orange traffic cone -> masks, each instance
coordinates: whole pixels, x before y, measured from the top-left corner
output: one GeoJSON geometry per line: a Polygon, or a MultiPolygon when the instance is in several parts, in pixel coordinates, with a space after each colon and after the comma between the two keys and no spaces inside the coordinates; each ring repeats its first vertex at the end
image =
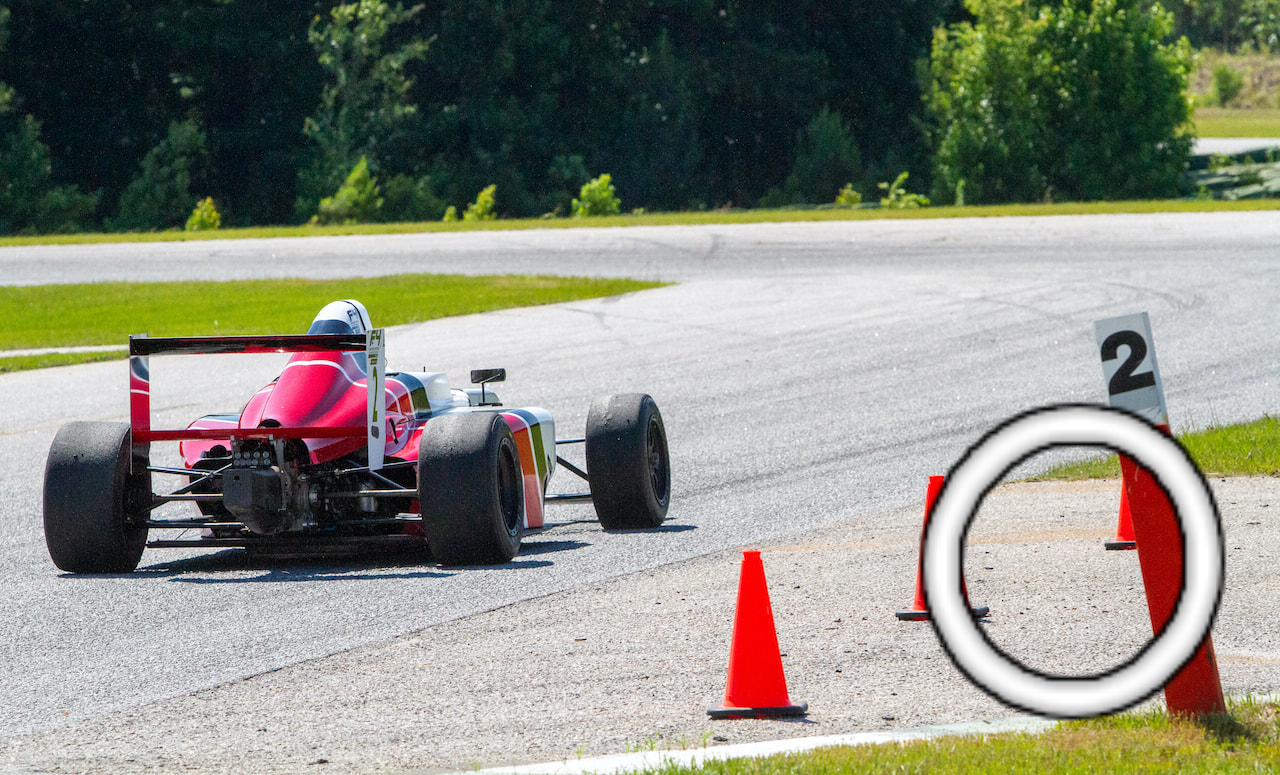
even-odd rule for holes
{"type": "Polygon", "coordinates": [[[1131,550],[1136,549],[1136,543],[1127,490],[1122,480],[1120,504],[1116,537],[1112,540],[1104,543],[1105,549],[1110,550],[1131,550]]]}
{"type": "MultiPolygon", "coordinates": [[[[912,609],[905,611],[899,611],[895,614],[898,619],[906,621],[921,621],[928,620],[930,616],[925,600],[923,585],[923,566],[924,534],[935,503],[944,483],[944,476],[930,476],[927,490],[925,515],[921,538],[921,548],[918,561],[917,580],[913,605],[912,609]]],[[[989,612],[989,607],[985,606],[974,607],[970,606],[971,613],[976,618],[985,617],[989,612]]],[[[968,604],[967,590],[962,577],[961,583],[962,591],[968,604]]]]}
{"type": "Polygon", "coordinates": [[[714,719],[805,716],[807,703],[792,704],[788,696],[779,647],[761,559],[759,551],[747,550],[743,554],[724,702],[722,706],[709,709],[708,714],[714,719]]]}

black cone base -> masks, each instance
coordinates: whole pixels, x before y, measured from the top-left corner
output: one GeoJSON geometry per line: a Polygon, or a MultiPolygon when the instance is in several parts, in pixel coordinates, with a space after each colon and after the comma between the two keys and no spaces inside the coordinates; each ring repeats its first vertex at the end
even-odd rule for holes
{"type": "MultiPolygon", "coordinates": [[[[899,620],[906,621],[926,621],[930,619],[930,613],[926,610],[897,611],[895,615],[899,620]]],[[[989,613],[989,606],[979,606],[970,608],[971,614],[974,618],[985,618],[989,613]]]]}
{"type": "Polygon", "coordinates": [[[725,706],[707,709],[708,715],[714,719],[759,718],[800,717],[807,715],[807,703],[803,702],[797,705],[769,707],[745,708],[725,706]]]}

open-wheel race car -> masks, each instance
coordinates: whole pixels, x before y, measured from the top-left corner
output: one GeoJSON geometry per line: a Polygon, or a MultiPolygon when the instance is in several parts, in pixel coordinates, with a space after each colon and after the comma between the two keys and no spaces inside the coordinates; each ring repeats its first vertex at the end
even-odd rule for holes
{"type": "Polygon", "coordinates": [[[43,512],[46,543],[55,566],[71,573],[123,573],[135,570],[146,547],[243,547],[283,553],[389,542],[426,546],[434,560],[449,565],[504,563],[516,556],[524,533],[544,526],[544,507],[558,503],[592,503],[604,529],[656,528],[666,516],[671,484],[666,432],[657,405],[647,394],[624,394],[598,399],[590,405],[584,438],[557,439],[552,415],[540,408],[504,408],[489,386],[506,378],[503,368],[471,371],[472,389],[451,388],[445,374],[386,372],[383,329],[372,329],[366,309],[355,300],[327,304],[304,335],[158,338],[130,336],[130,423],[70,422],[57,432],[46,465],[43,512]],[[278,377],[251,397],[240,413],[206,415],[184,429],[164,430],[151,427],[149,356],[167,354],[260,353],[294,353],[278,377]],[[587,481],[588,493],[548,494],[548,482],[559,467],[587,481]],[[178,441],[181,467],[152,464],[151,444],[178,441]],[[161,506],[180,501],[194,502],[199,514],[172,518],[155,514],[161,506]],[[559,446],[585,444],[585,471],[558,455],[559,446]],[[174,539],[148,540],[151,529],[187,530],[174,539]],[[165,476],[176,484],[157,493],[152,481],[165,476]]]}

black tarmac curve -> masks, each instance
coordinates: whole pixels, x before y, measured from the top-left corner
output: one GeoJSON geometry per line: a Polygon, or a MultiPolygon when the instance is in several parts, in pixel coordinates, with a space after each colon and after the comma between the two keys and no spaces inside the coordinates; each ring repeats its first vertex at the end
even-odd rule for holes
{"type": "MultiPolygon", "coordinates": [[[[48,559],[40,523],[44,460],[58,426],[77,420],[127,421],[127,375],[122,361],[0,376],[0,741],[370,644],[504,605],[705,554],[920,503],[927,475],[944,471],[985,431],[1014,413],[1049,403],[1104,401],[1093,320],[1132,312],[1149,311],[1174,430],[1276,413],[1280,352],[1280,219],[1270,212],[654,228],[0,249],[0,278],[16,284],[99,280],[364,275],[410,271],[593,274],[676,281],[676,286],[627,296],[438,321],[391,330],[387,350],[391,368],[444,370],[460,383],[471,368],[504,366],[509,375],[499,394],[510,405],[542,405],[554,414],[560,436],[581,436],[591,400],[602,394],[645,392],[661,406],[671,458],[671,505],[666,521],[654,532],[575,530],[573,541],[555,541],[555,529],[531,538],[513,563],[495,568],[444,568],[404,557],[266,562],[235,551],[148,550],[135,574],[72,578],[59,572],[48,559]]],[[[153,358],[155,425],[178,426],[203,413],[236,409],[281,366],[276,355],[153,358]]],[[[570,506],[550,513],[553,522],[591,520],[590,506],[570,506]]]]}

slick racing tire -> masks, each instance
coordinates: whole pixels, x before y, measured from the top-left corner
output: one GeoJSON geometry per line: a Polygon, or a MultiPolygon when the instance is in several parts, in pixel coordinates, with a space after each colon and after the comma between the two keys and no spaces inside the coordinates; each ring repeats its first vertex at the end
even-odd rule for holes
{"type": "Polygon", "coordinates": [[[654,400],[646,394],[623,394],[598,399],[590,406],[586,429],[586,457],[588,481],[593,503],[601,525],[605,530],[656,528],[665,520],[670,499],[671,479],[667,439],[661,415],[654,400]]]}
{"type": "Polygon", "coordinates": [[[137,567],[145,548],[151,491],[150,472],[135,474],[130,471],[131,433],[129,424],[100,422],[73,422],[62,427],[55,436],[47,461],[44,482],[43,519],[46,542],[51,559],[59,569],[72,573],[129,573],[137,567]]]}
{"type": "Polygon", "coordinates": [[[518,451],[510,427],[497,412],[471,412],[434,418],[426,423],[419,445],[418,491],[425,535],[433,558],[444,565],[500,564],[510,561],[518,552],[522,538],[524,517],[524,483],[518,451]]]}

